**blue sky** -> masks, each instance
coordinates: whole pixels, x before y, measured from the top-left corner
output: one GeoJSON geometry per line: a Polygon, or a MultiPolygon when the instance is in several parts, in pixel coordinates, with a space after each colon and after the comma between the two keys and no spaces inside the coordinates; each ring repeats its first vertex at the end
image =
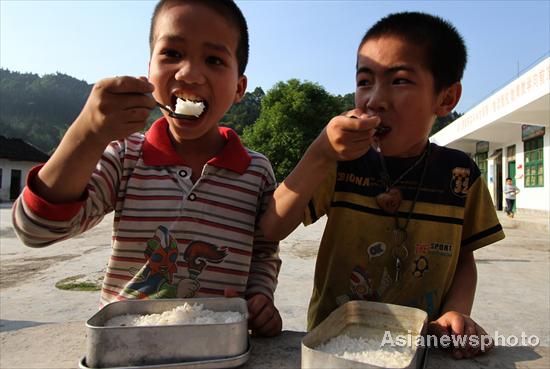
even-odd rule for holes
{"type": "MultiPolygon", "coordinates": [[[[275,1],[245,0],[237,2],[249,22],[251,45],[250,61],[246,73],[249,80],[249,91],[260,85],[266,92],[278,81],[294,78],[316,82],[335,95],[354,91],[354,76],[355,54],[358,43],[366,29],[380,18],[392,12],[408,10],[426,11],[450,20],[464,36],[469,52],[469,60],[463,80],[463,97],[456,111],[464,112],[504,85],[538,60],[550,54],[550,1],[275,1]]],[[[48,1],[0,0],[0,67],[16,71],[42,74],[61,72],[92,83],[102,78],[117,75],[146,75],[149,52],[147,43],[150,17],[156,1],[48,1]]]]}

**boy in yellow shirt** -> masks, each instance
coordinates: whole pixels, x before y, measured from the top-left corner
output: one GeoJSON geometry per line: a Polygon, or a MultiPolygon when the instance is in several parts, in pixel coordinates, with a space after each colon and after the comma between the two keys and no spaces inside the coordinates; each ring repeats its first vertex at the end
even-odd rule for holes
{"type": "MultiPolygon", "coordinates": [[[[276,190],[272,201],[261,222],[265,235],[275,240],[285,238],[301,221],[308,225],[324,215],[328,217],[317,259],[313,291],[308,313],[308,329],[315,327],[340,305],[349,300],[361,299],[419,307],[428,312],[431,332],[440,336],[446,334],[484,336],[485,332],[470,316],[476,285],[474,250],[502,239],[504,235],[485,184],[475,163],[464,153],[429,143],[428,137],[435,119],[451,112],[461,97],[461,80],[467,57],[464,42],[454,27],[442,19],[424,13],[407,12],[389,15],[377,22],[363,37],[357,52],[355,109],[333,118],[309,148],[294,170],[276,190]]],[[[480,344],[453,348],[455,358],[471,357],[479,352],[480,344]]]]}

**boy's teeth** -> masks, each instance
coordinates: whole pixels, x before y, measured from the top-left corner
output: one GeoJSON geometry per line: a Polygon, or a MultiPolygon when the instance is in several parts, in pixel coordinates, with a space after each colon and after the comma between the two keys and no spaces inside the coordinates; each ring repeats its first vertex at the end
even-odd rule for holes
{"type": "Polygon", "coordinates": [[[189,95],[179,94],[177,95],[175,95],[177,99],[186,100],[194,102],[199,102],[204,100],[201,97],[193,95],[189,95]]]}

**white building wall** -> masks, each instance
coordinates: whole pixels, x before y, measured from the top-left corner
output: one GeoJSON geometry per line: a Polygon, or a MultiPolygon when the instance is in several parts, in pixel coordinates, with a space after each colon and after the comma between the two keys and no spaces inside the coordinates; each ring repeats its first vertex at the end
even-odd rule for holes
{"type": "MultiPolygon", "coordinates": [[[[526,209],[544,211],[548,212],[550,208],[550,136],[550,132],[546,132],[544,136],[543,160],[544,166],[544,187],[525,187],[524,182],[523,169],[521,172],[516,168],[516,186],[522,191],[517,195],[516,206],[519,209],[526,209]]],[[[525,167],[524,154],[524,148],[523,143],[520,138],[519,143],[516,143],[516,166],[519,162],[525,167]]]]}
{"type": "MultiPolygon", "coordinates": [[[[544,187],[525,187],[524,174],[525,161],[524,160],[524,143],[521,139],[521,133],[519,133],[516,140],[507,143],[503,146],[490,145],[490,153],[502,148],[503,157],[502,162],[502,188],[504,188],[506,178],[510,176],[508,169],[508,159],[506,155],[506,151],[509,146],[515,145],[516,149],[515,161],[516,171],[515,177],[516,185],[521,191],[517,196],[516,203],[516,208],[520,210],[548,212],[550,208],[550,191],[548,190],[550,186],[550,131],[544,135],[544,147],[543,151],[544,159],[544,187]]],[[[488,163],[488,178],[486,178],[490,192],[494,202],[496,203],[496,185],[495,181],[499,180],[496,175],[495,161],[490,159],[488,163]]],[[[503,205],[505,205],[504,200],[503,194],[503,205]]]]}
{"type": "Polygon", "coordinates": [[[15,161],[3,158],[0,158],[0,167],[2,170],[2,175],[0,193],[0,202],[5,202],[10,201],[11,172],[13,169],[17,170],[21,170],[21,177],[20,188],[23,189],[26,179],[27,175],[32,167],[39,164],[35,162],[21,161],[15,161]]]}
{"type": "Polygon", "coordinates": [[[502,178],[496,177],[495,158],[488,158],[488,175],[485,179],[494,202],[497,206],[497,181],[502,181],[502,189],[508,173],[507,146],[516,145],[516,185],[521,191],[517,197],[516,204],[517,210],[550,213],[550,109],[548,108],[550,100],[550,58],[546,58],[531,69],[479,104],[452,123],[431,137],[431,141],[446,146],[462,150],[474,156],[476,151],[476,142],[481,141],[489,141],[489,155],[502,148],[502,178]],[[544,126],[546,130],[543,139],[544,187],[524,187],[524,174],[525,162],[521,128],[522,124],[544,126]]]}
{"type": "MultiPolygon", "coordinates": [[[[495,93],[463,115],[449,125],[432,136],[431,140],[442,146],[446,146],[459,140],[504,117],[541,98],[547,98],[550,90],[550,58],[546,58],[530,70],[500,90],[495,93]]],[[[538,125],[549,125],[548,119],[548,114],[541,116],[547,122],[530,122],[523,120],[517,124],[519,125],[526,123],[538,125]]],[[[478,138],[482,140],[492,141],[490,137],[478,138]]]]}

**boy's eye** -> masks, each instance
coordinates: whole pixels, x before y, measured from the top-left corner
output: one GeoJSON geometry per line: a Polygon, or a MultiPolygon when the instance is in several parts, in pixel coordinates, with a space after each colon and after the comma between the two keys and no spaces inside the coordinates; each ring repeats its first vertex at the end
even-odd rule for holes
{"type": "Polygon", "coordinates": [[[206,62],[207,64],[218,65],[223,65],[224,63],[222,59],[218,57],[214,56],[210,56],[206,58],[206,62]]]}
{"type": "Polygon", "coordinates": [[[405,78],[396,78],[393,80],[393,84],[398,84],[396,85],[405,84],[411,83],[409,82],[411,81],[405,78]]]}
{"type": "Polygon", "coordinates": [[[361,79],[357,81],[357,86],[359,87],[366,86],[370,85],[370,80],[366,79],[361,79]]]}
{"type": "Polygon", "coordinates": [[[173,49],[167,49],[163,51],[162,50],[161,54],[166,56],[170,58],[179,58],[181,57],[181,53],[173,49]]]}

